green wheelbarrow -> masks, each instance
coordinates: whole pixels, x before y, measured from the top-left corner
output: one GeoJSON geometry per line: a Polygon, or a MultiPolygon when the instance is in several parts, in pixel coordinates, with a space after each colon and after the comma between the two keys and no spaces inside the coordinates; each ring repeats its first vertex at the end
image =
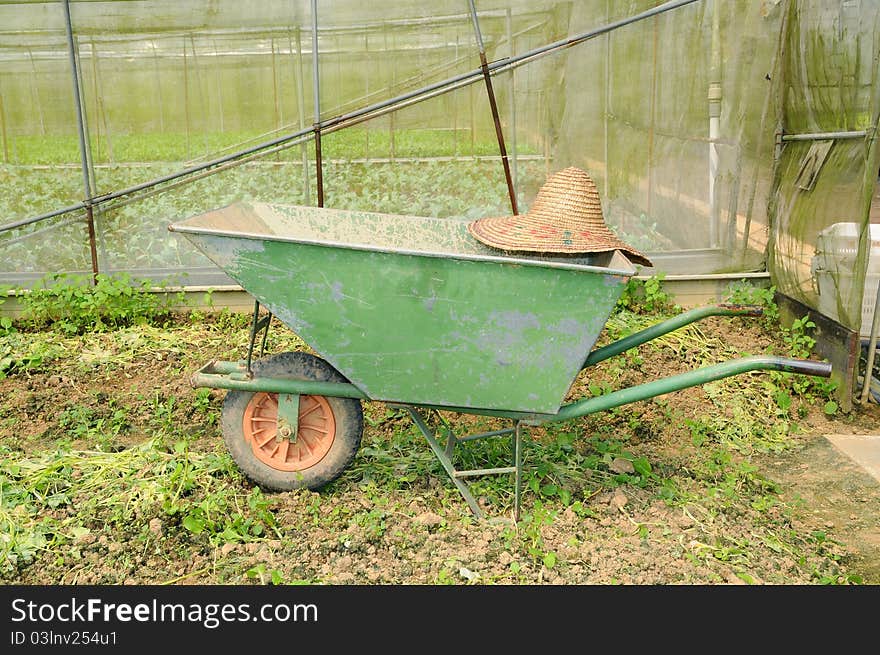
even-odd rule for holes
{"type": "Polygon", "coordinates": [[[760,315],[760,307],[715,305],[692,310],[595,350],[598,337],[635,268],[620,250],[582,257],[504,257],[469,236],[466,221],[264,203],[236,203],[168,226],[185,237],[256,299],[250,344],[245,361],[211,361],[192,376],[193,386],[228,390],[221,417],[225,443],[239,468],[256,483],[271,490],[318,489],[338,477],[356,456],[363,432],[362,401],[380,401],[406,410],[474,514],[483,514],[466,480],[477,475],[514,474],[515,514],[518,519],[522,484],[522,434],[525,426],[575,418],[750,371],[771,370],[825,377],[832,373],[829,363],[769,356],[744,357],[563,405],[570,387],[582,370],[706,316],[760,315]],[[455,446],[468,440],[510,436],[512,466],[461,471],[454,466],[455,446]],[[435,432],[427,417],[440,410],[510,419],[511,427],[479,434],[458,436],[442,418],[435,432]],[[295,351],[262,357],[273,315],[290,328],[320,356],[295,351]],[[253,357],[262,334],[260,356],[253,357]]]}

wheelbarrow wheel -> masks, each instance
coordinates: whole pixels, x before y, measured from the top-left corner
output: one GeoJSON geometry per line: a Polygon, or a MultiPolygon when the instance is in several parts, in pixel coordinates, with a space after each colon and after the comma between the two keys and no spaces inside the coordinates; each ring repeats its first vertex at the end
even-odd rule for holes
{"type": "MultiPolygon", "coordinates": [[[[229,391],[224,402],[221,419],[224,440],[233,459],[246,476],[264,488],[280,491],[302,488],[317,489],[337,478],[352,461],[359,447],[363,431],[363,414],[360,402],[356,399],[303,395],[299,399],[298,430],[295,437],[279,436],[278,393],[235,391],[229,391]]],[[[252,368],[256,376],[344,383],[349,381],[324,360],[304,352],[285,352],[256,361],[252,368]]]]}

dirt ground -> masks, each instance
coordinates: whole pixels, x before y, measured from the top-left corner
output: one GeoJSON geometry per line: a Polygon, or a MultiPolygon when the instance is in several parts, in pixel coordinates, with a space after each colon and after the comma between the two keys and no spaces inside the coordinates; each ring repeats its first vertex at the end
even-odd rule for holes
{"type": "MultiPolygon", "coordinates": [[[[767,408],[762,374],[748,375],[747,403],[737,407],[728,398],[738,383],[688,389],[562,424],[530,429],[526,454],[527,484],[520,523],[512,523],[510,480],[502,477],[475,490],[491,519],[477,522],[404,415],[379,403],[367,403],[365,439],[351,469],[323,490],[260,494],[227,460],[216,421],[224,392],[196,395],[187,377],[207,360],[242,352],[246,331],[240,324],[226,329],[207,319],[201,324],[64,339],[64,348],[76,350],[48,367],[0,379],[0,440],[7,465],[2,475],[19,484],[23,462],[45,461],[62,441],[74,451],[141,462],[134,450],[160,435],[188,442],[188,467],[217,460],[180,495],[156,485],[150,494],[108,496],[105,505],[95,501],[96,491],[77,490],[77,480],[87,476],[88,454],[67,465],[67,500],[33,513],[71,528],[3,572],[5,582],[32,584],[257,584],[261,583],[386,584],[875,584],[880,582],[880,483],[825,440],[824,435],[880,433],[880,408],[872,404],[845,414],[823,412],[824,398],[794,398],[783,432],[774,431],[783,419],[755,415],[767,408]],[[269,526],[260,534],[195,529],[180,516],[199,507],[216,507],[248,524],[269,526]],[[728,441],[700,426],[733,424],[744,411],[768,447],[754,447],[751,434],[728,441]],[[125,418],[110,439],[105,435],[119,407],[125,418]],[[90,429],[77,432],[76,413],[91,416],[90,429]],[[636,476],[632,467],[640,462],[650,463],[651,475],[636,476]],[[172,496],[183,510],[169,510],[168,498],[172,496]],[[585,463],[576,475],[570,462],[585,463]]],[[[759,325],[738,319],[707,319],[690,332],[690,341],[668,341],[640,352],[640,358],[603,364],[576,380],[569,395],[578,398],[600,383],[619,388],[693,369],[714,353],[718,361],[740,353],[757,354],[779,346],[759,325]]],[[[448,415],[460,431],[496,428],[500,421],[448,415]]],[[[176,455],[146,451],[144,467],[176,455]]],[[[117,461],[119,479],[144,480],[117,461]]],[[[283,334],[270,340],[270,349],[290,347],[283,334]]]]}

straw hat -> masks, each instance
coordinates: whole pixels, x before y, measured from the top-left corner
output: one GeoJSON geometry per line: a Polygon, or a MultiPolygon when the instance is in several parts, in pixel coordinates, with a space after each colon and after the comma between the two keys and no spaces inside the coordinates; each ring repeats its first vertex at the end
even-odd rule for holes
{"type": "Polygon", "coordinates": [[[581,254],[620,250],[627,254],[632,262],[649,266],[654,266],[647,257],[622,241],[605,224],[596,184],[585,171],[575,167],[568,167],[550,176],[540,189],[532,206],[525,214],[477,219],[468,225],[469,232],[482,243],[505,251],[543,253],[581,254]]]}

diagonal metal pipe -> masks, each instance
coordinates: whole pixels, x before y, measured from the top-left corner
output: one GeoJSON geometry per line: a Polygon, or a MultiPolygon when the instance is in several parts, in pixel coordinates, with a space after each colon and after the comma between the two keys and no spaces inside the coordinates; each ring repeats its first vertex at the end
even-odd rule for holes
{"type": "Polygon", "coordinates": [[[486,88],[500,153],[513,215],[519,214],[517,201],[501,123],[485,49],[474,0],[469,0],[469,7],[479,51],[482,72],[486,88]]]}
{"type": "Polygon", "coordinates": [[[64,0],[63,5],[66,35],[71,67],[71,78],[73,85],[73,94],[77,125],[77,129],[85,196],[86,200],[83,204],[87,215],[87,224],[92,270],[93,283],[97,283],[98,267],[95,226],[92,199],[92,188],[89,173],[89,156],[88,145],[85,135],[84,114],[82,104],[79,76],[79,67],[76,55],[76,46],[73,34],[70,10],[70,0],[64,0]]]}

